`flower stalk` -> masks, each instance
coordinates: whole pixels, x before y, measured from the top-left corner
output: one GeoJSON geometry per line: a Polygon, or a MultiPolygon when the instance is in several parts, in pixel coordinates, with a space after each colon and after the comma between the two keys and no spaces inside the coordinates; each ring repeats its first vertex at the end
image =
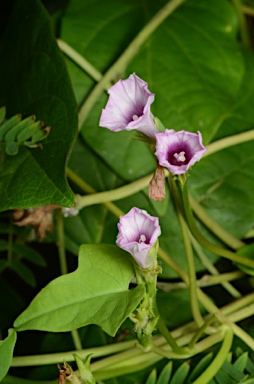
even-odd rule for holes
{"type": "MultiPolygon", "coordinates": [[[[182,233],[185,251],[188,268],[189,281],[190,297],[190,301],[193,317],[195,321],[198,326],[202,326],[204,322],[200,312],[199,305],[197,297],[197,287],[195,266],[193,253],[190,236],[189,232],[188,227],[182,215],[181,210],[179,206],[179,201],[178,192],[173,176],[170,174],[169,178],[171,190],[175,205],[180,225],[182,233]]],[[[184,175],[180,175],[181,178],[184,175]]]]}

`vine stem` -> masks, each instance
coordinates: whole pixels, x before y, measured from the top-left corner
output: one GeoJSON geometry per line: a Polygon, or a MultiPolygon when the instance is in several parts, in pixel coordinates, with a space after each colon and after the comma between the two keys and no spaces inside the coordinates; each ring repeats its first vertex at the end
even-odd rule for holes
{"type": "Polygon", "coordinates": [[[232,0],[236,10],[239,22],[240,32],[241,37],[243,45],[247,48],[251,49],[251,43],[248,31],[248,29],[245,17],[244,12],[242,5],[242,1],[240,0],[232,0]]]}
{"type": "MultiPolygon", "coordinates": [[[[61,274],[63,275],[68,273],[68,270],[66,256],[65,248],[64,235],[64,226],[63,215],[61,209],[57,209],[57,245],[59,257],[60,266],[61,274]]],[[[78,330],[72,330],[71,333],[74,345],[77,351],[78,350],[82,350],[82,345],[78,332],[78,330]]]]}
{"type": "MultiPolygon", "coordinates": [[[[99,357],[108,356],[103,360],[99,360],[93,363],[93,371],[102,370],[108,367],[115,366],[119,367],[123,365],[128,365],[128,359],[133,358],[136,362],[139,355],[141,364],[144,359],[147,362],[152,355],[151,362],[155,362],[158,361],[152,352],[149,352],[144,355],[140,349],[135,348],[136,343],[135,339],[130,341],[115,344],[87,349],[79,352],[79,355],[84,357],[91,353],[93,353],[96,358],[99,357]],[[112,354],[112,357],[107,355],[112,354]]],[[[44,365],[53,364],[63,360],[74,361],[73,353],[76,351],[69,351],[67,352],[55,353],[51,354],[27,356],[18,356],[13,358],[11,365],[13,367],[18,367],[44,365]]],[[[237,305],[233,303],[217,310],[224,314],[231,312],[227,318],[231,321],[240,321],[254,314],[254,304],[249,305],[247,313],[244,307],[238,311],[234,312],[234,310],[239,308],[242,301],[242,305],[250,303],[251,299],[253,304],[253,293],[237,301],[237,305]]],[[[190,342],[195,333],[192,331],[195,325],[191,322],[172,331],[173,338],[176,338],[180,346],[184,346],[190,342]]],[[[164,336],[154,336],[154,345],[168,348],[168,344],[165,344],[164,336]]]]}
{"type": "MultiPolygon", "coordinates": [[[[182,279],[189,286],[189,278],[187,273],[162,249],[159,249],[158,254],[162,260],[168,264],[182,279]]],[[[221,313],[220,309],[213,303],[201,289],[197,287],[197,294],[198,298],[207,311],[212,314],[215,313],[221,313]]],[[[249,335],[242,329],[234,323],[230,322],[230,325],[234,332],[236,336],[237,336],[252,349],[254,350],[254,342],[253,338],[249,335]]],[[[228,320],[224,314],[222,314],[223,318],[226,323],[229,323],[228,320]]],[[[240,298],[237,302],[240,302],[240,298]]]]}
{"type": "MultiPolygon", "coordinates": [[[[85,192],[91,194],[95,194],[96,192],[97,191],[93,188],[75,173],[69,168],[67,168],[66,171],[67,177],[71,180],[85,192]]],[[[121,210],[114,204],[110,202],[106,202],[102,204],[112,213],[116,216],[118,217],[124,215],[124,212],[121,210]]]]}
{"type": "Polygon", "coordinates": [[[254,16],[254,8],[253,8],[249,6],[243,5],[242,8],[243,12],[248,15],[250,16],[254,16]]]}
{"type": "Polygon", "coordinates": [[[77,200],[76,209],[80,210],[85,207],[90,205],[99,204],[111,201],[115,201],[129,196],[137,192],[138,192],[147,187],[153,175],[148,175],[124,186],[116,189],[98,193],[96,193],[86,196],[79,196],[77,200]]]}
{"type": "MultiPolygon", "coordinates": [[[[203,251],[202,247],[200,245],[193,236],[191,236],[191,240],[194,248],[200,260],[203,265],[212,275],[216,276],[220,276],[219,272],[214,265],[206,255],[203,251]]],[[[240,292],[231,284],[227,281],[222,281],[221,284],[224,288],[226,290],[235,298],[238,298],[242,296],[240,292]]],[[[244,276],[241,273],[240,276],[244,276]]],[[[241,271],[237,271],[235,272],[239,272],[241,271]]]]}
{"type": "Polygon", "coordinates": [[[199,243],[209,250],[218,255],[226,258],[234,262],[242,264],[254,269],[254,261],[246,258],[230,251],[226,249],[220,247],[212,243],[205,238],[203,236],[198,229],[194,220],[192,211],[190,207],[188,192],[186,184],[183,188],[179,185],[179,189],[181,192],[184,209],[184,211],[189,228],[193,235],[199,243]]]}
{"type": "Polygon", "coordinates": [[[115,79],[117,75],[124,71],[131,59],[135,56],[142,45],[147,39],[170,14],[182,4],[187,0],[171,0],[163,7],[152,18],[137,35],[121,55],[105,74],[103,77],[94,88],[79,111],[79,128],[80,130],[85,121],[90,111],[101,93],[109,83],[115,79]]]}
{"type": "Polygon", "coordinates": [[[211,155],[218,151],[235,145],[254,140],[254,130],[249,130],[249,131],[234,135],[218,140],[212,143],[207,146],[207,151],[204,153],[203,158],[211,155]]]}
{"type": "MultiPolygon", "coordinates": [[[[62,40],[61,39],[57,39],[57,43],[61,51],[65,54],[70,58],[96,81],[100,81],[103,76],[91,63],[74,49],[68,44],[62,40]]],[[[110,85],[109,85],[105,88],[107,89],[110,85]]]]}
{"type": "MultiPolygon", "coordinates": [[[[223,339],[223,335],[221,331],[219,331],[207,337],[195,345],[195,347],[191,350],[183,357],[185,358],[189,358],[193,356],[206,350],[223,339]]],[[[177,358],[181,358],[181,356],[175,354],[170,351],[168,351],[164,348],[162,348],[154,346],[153,351],[164,357],[169,358],[167,359],[177,358]]],[[[202,382],[202,384],[206,383],[208,382],[202,382]]],[[[233,334],[232,329],[231,332],[233,334]]]]}
{"type": "Polygon", "coordinates": [[[189,230],[187,225],[183,217],[181,212],[180,201],[178,194],[178,190],[172,175],[170,173],[169,178],[169,182],[171,191],[179,221],[182,234],[185,251],[188,268],[189,282],[190,297],[190,301],[193,317],[195,321],[198,326],[202,326],[204,322],[200,312],[197,296],[197,292],[196,273],[195,268],[194,257],[190,237],[189,230]]]}
{"type": "Polygon", "coordinates": [[[221,240],[227,245],[231,248],[236,250],[246,245],[245,243],[240,240],[236,238],[228,232],[220,225],[209,215],[206,212],[196,200],[189,194],[189,198],[191,207],[193,211],[193,212],[204,225],[221,240]]]}
{"type": "MultiPolygon", "coordinates": [[[[161,334],[165,338],[167,342],[175,353],[181,355],[182,355],[187,352],[180,347],[178,345],[171,333],[170,333],[161,317],[160,317],[157,324],[157,327],[161,334]]],[[[152,348],[153,350],[153,347],[152,348]]]]}
{"type": "Polygon", "coordinates": [[[229,328],[225,331],[225,335],[223,340],[222,345],[218,353],[207,369],[200,375],[198,379],[193,382],[193,384],[202,384],[207,383],[214,377],[221,367],[226,359],[229,352],[231,348],[233,340],[233,336],[234,336],[231,328],[229,328]]]}
{"type": "MultiPolygon", "coordinates": [[[[237,270],[235,271],[226,273],[222,273],[214,275],[206,274],[202,276],[198,281],[197,279],[197,286],[201,288],[220,284],[222,285],[230,281],[239,279],[247,275],[242,271],[237,270]]],[[[186,289],[187,287],[186,283],[182,282],[171,283],[165,282],[157,282],[157,287],[161,290],[165,292],[169,292],[175,290],[179,290],[186,289]]],[[[239,294],[238,297],[240,297],[239,294]]]]}

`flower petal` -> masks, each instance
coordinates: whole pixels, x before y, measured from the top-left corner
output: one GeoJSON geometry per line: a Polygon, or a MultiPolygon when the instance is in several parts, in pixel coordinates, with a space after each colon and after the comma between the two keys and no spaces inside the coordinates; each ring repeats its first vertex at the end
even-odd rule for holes
{"type": "Polygon", "coordinates": [[[133,207],[128,213],[120,218],[118,225],[119,232],[116,241],[117,245],[131,254],[137,263],[143,268],[148,268],[153,262],[149,256],[149,252],[156,242],[161,233],[159,222],[157,217],[150,216],[146,211],[133,207]]]}
{"type": "Polygon", "coordinates": [[[163,166],[169,170],[173,175],[182,174],[186,173],[189,168],[196,162],[200,160],[206,150],[202,143],[202,137],[200,131],[196,134],[182,130],[183,131],[176,132],[172,130],[165,130],[165,132],[155,134],[156,140],[156,150],[155,155],[157,156],[159,164],[163,166]]]}
{"type": "Polygon", "coordinates": [[[108,90],[109,98],[105,108],[102,112],[99,125],[104,128],[107,128],[115,132],[123,130],[136,130],[150,137],[154,137],[154,133],[158,131],[154,122],[154,117],[150,110],[150,106],[154,100],[154,95],[148,89],[148,84],[141,79],[136,74],[131,74],[127,80],[120,80],[108,90]]]}

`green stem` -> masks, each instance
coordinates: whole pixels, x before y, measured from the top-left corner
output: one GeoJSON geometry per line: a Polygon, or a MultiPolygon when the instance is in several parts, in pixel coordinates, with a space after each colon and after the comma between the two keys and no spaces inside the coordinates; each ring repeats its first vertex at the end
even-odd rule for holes
{"type": "Polygon", "coordinates": [[[57,211],[56,217],[57,215],[57,245],[59,258],[60,268],[61,274],[63,275],[68,273],[68,270],[66,256],[65,248],[64,235],[64,225],[62,212],[59,208],[57,211]]]}
{"type": "MultiPolygon", "coordinates": [[[[57,43],[61,51],[65,54],[70,58],[95,80],[100,81],[102,77],[102,75],[94,66],[75,50],[69,45],[61,39],[57,39],[57,43]]],[[[109,84],[106,89],[111,85],[109,84]]]]}
{"type": "MultiPolygon", "coordinates": [[[[96,190],[93,188],[88,184],[81,178],[69,168],[67,168],[66,171],[67,177],[71,180],[85,192],[88,193],[96,193],[96,190]]],[[[112,213],[117,217],[124,215],[124,212],[120,210],[117,206],[112,203],[108,202],[106,202],[102,204],[112,213]]]]}
{"type": "Polygon", "coordinates": [[[207,150],[204,154],[203,157],[209,156],[215,153],[216,152],[232,146],[240,144],[245,142],[254,140],[254,130],[249,130],[249,131],[234,135],[221,139],[212,143],[208,145],[207,150]]]}
{"type": "MultiPolygon", "coordinates": [[[[70,362],[75,360],[73,354],[77,351],[70,351],[66,352],[56,353],[42,355],[22,356],[14,357],[10,366],[15,367],[36,366],[41,365],[56,364],[60,361],[66,360],[70,362]]],[[[134,347],[136,343],[136,340],[129,341],[120,343],[86,349],[79,351],[79,355],[81,358],[93,353],[94,357],[96,358],[110,355],[111,354],[122,352],[134,347]]]]}
{"type": "MultiPolygon", "coordinates": [[[[202,247],[200,245],[192,235],[191,239],[193,246],[203,265],[210,273],[216,276],[220,276],[219,272],[210,260],[203,251],[202,247]]],[[[227,281],[222,281],[221,285],[233,296],[231,297],[238,298],[242,296],[240,292],[231,284],[227,281]]],[[[243,274],[240,275],[243,276],[243,274]]],[[[239,272],[241,271],[236,271],[239,272]]]]}
{"type": "MultiPolygon", "coordinates": [[[[219,331],[204,339],[195,345],[195,348],[184,356],[183,358],[188,358],[193,356],[206,350],[216,344],[222,340],[223,336],[221,331],[219,331]]],[[[169,358],[167,359],[178,358],[178,359],[182,357],[181,356],[175,354],[170,351],[168,351],[165,349],[154,346],[153,351],[164,357],[169,358]]],[[[207,382],[203,382],[203,384],[205,383],[207,382]]]]}
{"type": "Polygon", "coordinates": [[[100,95],[109,83],[112,81],[124,71],[128,64],[131,60],[138,52],[140,48],[143,44],[148,38],[170,14],[172,14],[176,8],[183,4],[185,0],[171,0],[163,7],[160,10],[144,27],[137,35],[122,54],[116,61],[109,69],[103,77],[94,88],[90,94],[81,108],[79,114],[79,128],[81,128],[85,121],[90,111],[100,95]]]}
{"type": "Polygon", "coordinates": [[[223,314],[226,315],[230,314],[250,305],[254,302],[254,293],[251,293],[231,303],[224,306],[223,309],[223,314]]]}
{"type": "Polygon", "coordinates": [[[234,5],[238,16],[240,31],[240,33],[243,45],[247,48],[251,49],[251,43],[248,31],[248,27],[246,21],[242,6],[242,1],[240,0],[232,0],[232,1],[234,5]]]}
{"type": "MultiPolygon", "coordinates": [[[[168,264],[182,279],[188,286],[189,283],[189,279],[187,274],[174,260],[170,258],[168,254],[161,249],[159,249],[158,254],[162,260],[168,264]]],[[[206,310],[212,314],[215,313],[220,313],[220,310],[200,288],[197,288],[197,294],[198,298],[202,304],[206,309],[206,310]]],[[[254,341],[251,336],[250,336],[243,330],[238,326],[234,323],[230,324],[236,336],[237,336],[252,349],[254,350],[254,341]]],[[[224,317],[225,321],[227,321],[227,317],[224,317]]]]}
{"type": "Polygon", "coordinates": [[[187,188],[185,183],[184,188],[179,187],[180,192],[181,191],[184,208],[185,213],[187,222],[190,229],[193,235],[200,244],[212,252],[218,255],[226,258],[234,262],[242,264],[254,269],[254,261],[246,258],[230,251],[226,249],[220,247],[210,242],[205,238],[203,236],[198,229],[194,220],[192,211],[190,207],[187,188]]]}
{"type": "MultiPolygon", "coordinates": [[[[202,288],[205,287],[226,283],[230,281],[239,279],[247,275],[243,272],[238,270],[235,271],[226,273],[222,273],[215,275],[210,275],[206,274],[202,276],[198,281],[197,279],[197,286],[202,288]]],[[[188,288],[188,286],[183,282],[170,283],[166,282],[157,282],[157,288],[165,292],[169,292],[175,290],[180,290],[188,288]]]]}
{"type": "Polygon", "coordinates": [[[138,180],[116,189],[98,193],[95,193],[90,195],[80,196],[75,207],[79,210],[87,206],[104,203],[121,199],[132,195],[137,192],[138,192],[147,187],[152,177],[152,176],[148,175],[138,180]]]}
{"type": "Polygon", "coordinates": [[[197,298],[197,293],[196,274],[195,267],[194,258],[188,227],[183,217],[181,212],[181,208],[179,208],[179,202],[178,191],[174,180],[172,175],[169,176],[170,187],[171,191],[178,217],[181,229],[185,251],[188,268],[189,282],[190,297],[190,301],[193,317],[198,326],[202,326],[204,322],[200,312],[199,306],[197,298]]]}
{"type": "Polygon", "coordinates": [[[157,327],[160,332],[164,337],[172,349],[174,353],[183,355],[183,354],[187,352],[185,351],[180,347],[178,345],[171,333],[169,331],[164,322],[160,317],[157,324],[157,327]]]}
{"type": "MultiPolygon", "coordinates": [[[[59,208],[59,210],[57,210],[57,246],[58,250],[60,267],[61,273],[63,275],[68,273],[68,270],[66,256],[65,248],[64,231],[64,221],[62,212],[59,208]]],[[[77,350],[82,350],[82,345],[78,332],[78,330],[72,330],[71,333],[74,345],[77,350]]]]}
{"type": "Polygon", "coordinates": [[[228,232],[221,226],[209,215],[206,212],[196,200],[189,194],[190,204],[192,209],[194,213],[203,224],[214,234],[227,245],[233,249],[238,249],[244,246],[246,244],[240,240],[236,238],[228,232]]]}
{"type": "Polygon", "coordinates": [[[194,335],[189,344],[189,348],[190,350],[194,348],[195,345],[199,339],[203,334],[205,331],[209,326],[215,319],[216,318],[216,314],[212,314],[214,315],[211,315],[197,331],[194,335]]]}
{"type": "MultiPolygon", "coordinates": [[[[142,360],[148,361],[150,356],[154,356],[151,352],[144,354],[138,348],[134,348],[136,343],[135,339],[130,341],[82,350],[78,353],[81,358],[93,353],[96,358],[104,356],[107,356],[105,359],[97,361],[93,363],[94,371],[100,370],[110,366],[119,366],[122,364],[128,365],[129,359],[132,358],[137,361],[137,355],[142,359],[138,362],[142,364],[142,360]],[[108,355],[118,353],[115,355],[109,356],[108,355]]],[[[60,361],[66,360],[67,361],[74,361],[73,353],[76,351],[70,351],[68,352],[56,353],[52,354],[27,356],[14,357],[11,364],[12,367],[36,366],[41,365],[55,364],[60,361]]],[[[188,345],[194,334],[192,330],[194,326],[193,322],[190,323],[180,327],[172,332],[173,338],[177,338],[178,344],[181,346],[188,345]],[[192,332],[187,335],[186,332],[192,332]]],[[[247,309],[243,308],[239,311],[232,313],[228,316],[228,321],[240,321],[254,314],[254,305],[250,305],[247,309]]],[[[248,304],[251,300],[250,294],[244,298],[242,298],[237,301],[238,305],[233,306],[233,302],[229,312],[229,306],[218,309],[221,313],[232,312],[234,308],[239,308],[239,301],[243,304],[248,304]]],[[[165,344],[164,335],[163,337],[154,336],[154,344],[157,346],[164,346],[166,349],[169,344],[165,344]]],[[[250,342],[248,345],[253,346],[250,342]]]]}
{"type": "Polygon", "coordinates": [[[8,233],[8,245],[7,258],[7,262],[10,266],[12,260],[13,250],[13,245],[12,247],[13,241],[13,223],[11,222],[9,227],[10,229],[8,233]]]}
{"type": "Polygon", "coordinates": [[[253,8],[249,6],[243,5],[242,8],[243,12],[248,15],[250,16],[254,16],[254,8],[253,8]]]}
{"type": "Polygon", "coordinates": [[[179,212],[178,218],[179,220],[182,233],[185,250],[186,257],[188,268],[189,279],[190,301],[193,317],[198,326],[202,326],[203,322],[203,319],[201,315],[198,303],[197,296],[197,295],[196,273],[195,268],[194,257],[190,239],[189,234],[188,228],[181,214],[179,212]]]}
{"type": "Polygon", "coordinates": [[[225,333],[224,339],[223,340],[222,345],[218,353],[212,362],[206,370],[200,375],[198,379],[193,382],[193,384],[203,384],[207,383],[214,377],[221,367],[226,359],[229,352],[231,348],[233,340],[233,333],[231,329],[232,328],[228,328],[225,333]]]}

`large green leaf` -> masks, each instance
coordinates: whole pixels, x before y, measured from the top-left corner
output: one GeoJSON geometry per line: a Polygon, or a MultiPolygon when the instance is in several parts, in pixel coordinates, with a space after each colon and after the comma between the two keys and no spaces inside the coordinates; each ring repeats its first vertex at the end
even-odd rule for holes
{"type": "Polygon", "coordinates": [[[0,341],[0,362],[1,360],[0,369],[0,383],[7,373],[9,369],[12,359],[13,352],[17,337],[17,335],[14,329],[9,329],[7,338],[3,339],[5,340],[0,341]]]}
{"type": "Polygon", "coordinates": [[[239,238],[243,237],[252,226],[254,222],[254,196],[253,192],[254,186],[254,164],[253,141],[232,147],[205,158],[193,168],[190,179],[190,186],[192,192],[211,216],[221,224],[226,229],[234,235],[239,238]]]}
{"type": "Polygon", "coordinates": [[[1,196],[0,211],[12,208],[26,208],[34,206],[49,204],[57,204],[70,207],[74,201],[74,196],[66,182],[65,171],[65,163],[76,133],[77,125],[77,118],[75,101],[63,59],[52,34],[49,17],[43,7],[38,0],[16,0],[7,26],[0,41],[1,62],[0,67],[0,104],[7,106],[7,114],[10,116],[17,113],[22,113],[24,117],[34,114],[47,125],[52,128],[47,139],[43,141],[43,146],[31,149],[21,147],[17,156],[9,156],[2,151],[0,161],[0,192],[1,196]]]}
{"type": "Polygon", "coordinates": [[[128,290],[129,283],[134,275],[134,270],[132,261],[126,252],[120,250],[117,246],[109,245],[94,244],[92,245],[84,245],[80,248],[79,257],[79,265],[76,271],[51,281],[34,299],[29,306],[15,321],[14,326],[19,331],[31,329],[44,330],[55,332],[69,331],[90,324],[95,324],[99,325],[110,335],[114,336],[121,324],[136,307],[143,297],[144,291],[144,287],[137,287],[133,290],[128,290]]]}

